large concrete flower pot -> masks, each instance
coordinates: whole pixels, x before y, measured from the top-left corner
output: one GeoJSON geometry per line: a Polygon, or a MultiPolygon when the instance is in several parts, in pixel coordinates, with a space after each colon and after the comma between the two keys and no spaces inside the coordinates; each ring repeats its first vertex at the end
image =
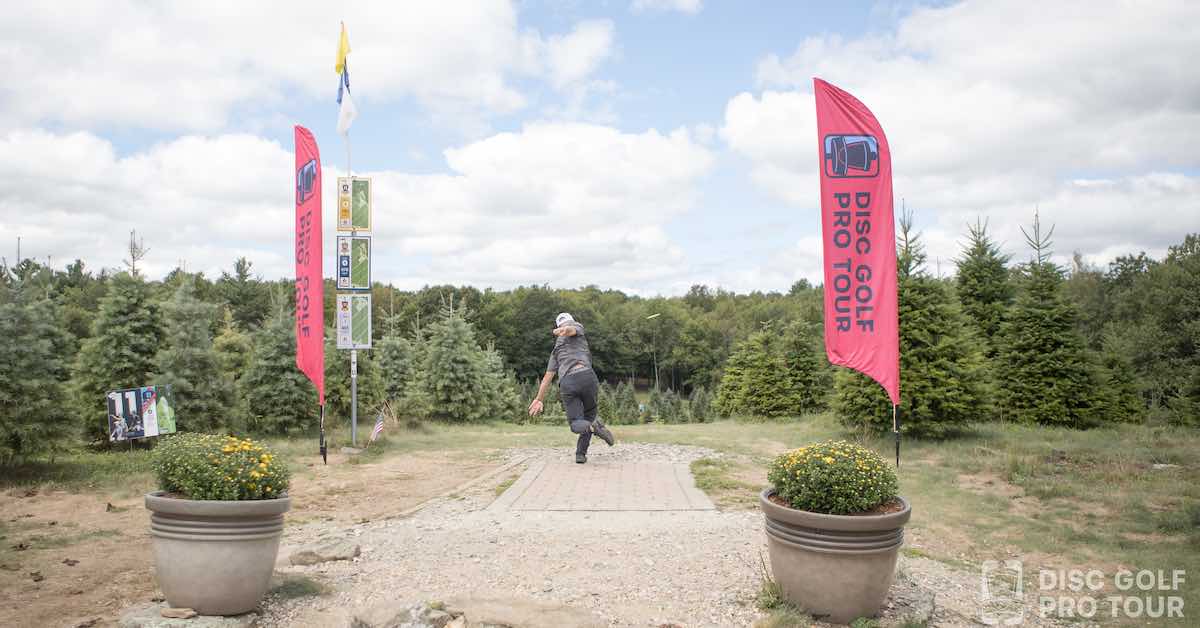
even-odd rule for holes
{"type": "Polygon", "coordinates": [[[290,507],[290,497],[262,500],[240,501],[205,501],[170,498],[160,491],[145,495],[145,505],[151,512],[151,526],[158,582],[170,606],[191,608],[201,615],[239,615],[253,610],[268,590],[283,527],[283,515],[290,507]]]}
{"type": "Polygon", "coordinates": [[[769,487],[760,494],[760,505],[764,513],[772,572],[786,599],[819,619],[839,623],[848,623],[859,617],[872,617],[878,614],[893,581],[899,550],[903,543],[903,527],[911,516],[911,507],[904,499],[902,511],[880,515],[845,516],[820,514],[780,506],[768,498],[776,491],[769,487]]]}

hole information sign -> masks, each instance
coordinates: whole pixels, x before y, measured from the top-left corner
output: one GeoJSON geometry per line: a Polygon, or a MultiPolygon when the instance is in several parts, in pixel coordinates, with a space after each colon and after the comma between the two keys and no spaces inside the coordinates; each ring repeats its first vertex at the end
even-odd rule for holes
{"type": "Polygon", "coordinates": [[[338,177],[338,198],[337,231],[371,231],[373,203],[371,179],[359,177],[338,177]]]}
{"type": "Polygon", "coordinates": [[[371,285],[371,236],[355,236],[337,236],[337,289],[342,290],[369,290],[371,285]]]}
{"type": "Polygon", "coordinates": [[[359,349],[370,349],[372,340],[371,327],[371,306],[372,302],[370,293],[362,294],[338,294],[335,313],[337,340],[337,348],[354,350],[359,349]]]}

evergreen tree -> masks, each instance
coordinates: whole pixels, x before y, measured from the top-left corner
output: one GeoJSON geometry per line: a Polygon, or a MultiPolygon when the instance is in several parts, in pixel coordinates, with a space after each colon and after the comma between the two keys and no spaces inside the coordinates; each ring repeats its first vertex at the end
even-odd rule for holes
{"type": "Polygon", "coordinates": [[[687,418],[686,410],[680,397],[673,391],[669,389],[658,390],[651,389],[650,396],[647,404],[649,411],[655,422],[670,424],[686,422],[687,418]]]}
{"type": "Polygon", "coordinates": [[[243,330],[255,329],[261,324],[269,310],[270,296],[268,290],[269,286],[263,283],[260,278],[252,275],[252,264],[246,257],[240,257],[235,261],[233,274],[222,272],[222,276],[216,281],[216,291],[232,310],[234,319],[243,330]]]}
{"type": "Polygon", "coordinates": [[[390,401],[398,401],[402,397],[407,382],[414,372],[414,350],[412,342],[394,331],[389,331],[379,341],[376,346],[377,355],[384,389],[384,398],[390,401]]]}
{"type": "Polygon", "coordinates": [[[419,326],[414,329],[413,338],[410,342],[411,350],[411,367],[401,385],[399,401],[395,406],[398,414],[406,417],[412,422],[432,418],[434,407],[433,397],[429,392],[428,378],[423,367],[428,353],[428,344],[423,330],[419,326]]]}
{"type": "Polygon", "coordinates": [[[784,389],[792,391],[791,396],[796,397],[796,404],[791,411],[794,415],[815,411],[824,408],[832,382],[831,374],[821,353],[819,333],[815,326],[805,321],[795,321],[785,328],[779,340],[785,369],[783,373],[784,389]]]}
{"type": "Polygon", "coordinates": [[[808,368],[814,363],[801,354],[805,340],[800,332],[793,343],[785,343],[776,338],[776,332],[768,328],[753,334],[737,346],[727,363],[725,373],[717,392],[717,407],[724,416],[738,414],[773,417],[801,414],[815,404],[815,373],[808,368]],[[787,358],[792,358],[799,371],[793,373],[787,358]]]}
{"type": "Polygon", "coordinates": [[[714,406],[721,417],[730,417],[739,412],[745,405],[746,373],[750,365],[752,352],[747,340],[735,346],[725,363],[722,375],[717,388],[714,406]]]}
{"type": "Polygon", "coordinates": [[[229,417],[229,425],[240,431],[248,428],[248,412],[244,387],[244,378],[250,367],[253,357],[253,343],[250,336],[238,328],[229,307],[224,307],[220,330],[213,342],[221,383],[231,394],[232,402],[229,417]]]}
{"type": "MultiPolygon", "coordinates": [[[[627,382],[620,382],[616,388],[614,395],[614,402],[613,415],[611,422],[615,424],[622,423],[630,424],[637,423],[640,418],[639,403],[633,385],[627,382]]],[[[603,417],[606,422],[610,421],[608,417],[603,417]]]]}
{"type": "Polygon", "coordinates": [[[614,419],[616,415],[616,390],[606,382],[600,382],[597,397],[597,415],[599,419],[607,424],[615,424],[619,422],[614,419]]]}
{"type": "Polygon", "coordinates": [[[999,405],[1004,414],[1023,422],[1082,427],[1094,425],[1100,420],[1097,395],[1098,384],[1078,329],[1075,308],[1062,297],[1062,270],[1049,260],[1052,229],[1043,236],[1039,218],[1035,215],[1032,234],[1022,231],[1036,255],[1022,269],[1021,289],[1008,318],[1001,326],[998,361],[999,405]]]}
{"type": "Polygon", "coordinates": [[[997,243],[987,234],[987,222],[981,223],[977,220],[975,225],[968,225],[968,241],[957,263],[956,287],[958,297],[964,312],[986,343],[986,354],[990,357],[996,354],[995,339],[1007,310],[1011,306],[1014,291],[1010,281],[1007,266],[1010,257],[1002,253],[997,243]]]}
{"type": "MultiPolygon", "coordinates": [[[[925,255],[917,234],[913,234],[911,215],[901,217],[898,259],[901,407],[903,432],[920,436],[942,437],[978,418],[983,400],[982,357],[960,307],[943,283],[924,271],[925,255]]],[[[880,384],[855,371],[840,368],[835,377],[835,410],[844,425],[881,433],[892,430],[892,406],[880,384]]]]}
{"type": "Polygon", "coordinates": [[[184,280],[163,308],[165,327],[164,347],[157,354],[157,373],[154,379],[156,384],[170,384],[173,396],[178,428],[182,431],[209,432],[236,427],[232,411],[232,391],[222,379],[210,329],[218,307],[196,299],[193,281],[184,280]]]}
{"type": "MultiPolygon", "coordinates": [[[[352,398],[350,368],[350,351],[337,349],[336,332],[332,327],[325,330],[325,375],[326,397],[326,424],[330,425],[330,421],[343,421],[349,426],[352,413],[352,398]]],[[[366,421],[374,421],[374,413],[381,403],[386,400],[383,377],[373,355],[374,350],[358,350],[357,355],[357,395],[358,417],[360,425],[366,421]]]]}
{"type": "MultiPolygon", "coordinates": [[[[251,430],[261,433],[284,434],[300,433],[316,428],[319,422],[319,410],[316,390],[311,381],[296,367],[295,356],[296,348],[294,318],[281,309],[277,314],[267,319],[263,327],[254,336],[253,358],[242,380],[251,430]]],[[[327,364],[334,356],[326,355],[327,364]]]]}
{"type": "MultiPolygon", "coordinates": [[[[67,367],[63,357],[69,339],[62,330],[60,312],[52,301],[39,297],[22,282],[16,281],[0,287],[0,336],[6,340],[6,349],[0,353],[0,466],[19,459],[54,451],[64,417],[63,401],[67,367]]],[[[8,278],[6,268],[1,274],[8,278]]]]}
{"type": "Polygon", "coordinates": [[[433,417],[455,422],[475,422],[485,420],[491,408],[484,361],[479,356],[480,349],[476,341],[474,330],[458,311],[448,310],[444,318],[431,326],[427,353],[424,366],[427,389],[433,400],[433,417]]]}
{"type": "Polygon", "coordinates": [[[101,300],[90,337],[82,344],[74,365],[72,399],[77,419],[85,439],[90,442],[102,442],[108,440],[108,421],[105,397],[108,391],[150,385],[155,368],[155,360],[162,338],[159,306],[151,301],[148,287],[140,277],[123,272],[113,277],[106,295],[101,300]]]}
{"type": "Polygon", "coordinates": [[[478,354],[484,375],[485,391],[488,406],[486,418],[490,420],[511,416],[522,409],[522,402],[516,385],[515,376],[507,371],[504,366],[503,356],[492,345],[478,354]]]}
{"type": "Polygon", "coordinates": [[[698,423],[707,422],[711,417],[713,400],[713,396],[704,386],[699,386],[693,389],[688,401],[688,411],[691,422],[698,423]]]}
{"type": "Polygon", "coordinates": [[[1107,333],[1103,340],[1103,347],[1100,357],[1101,364],[1099,393],[1104,409],[1105,418],[1110,421],[1119,422],[1141,422],[1145,415],[1145,406],[1137,386],[1136,375],[1125,342],[1115,334],[1107,333]]]}

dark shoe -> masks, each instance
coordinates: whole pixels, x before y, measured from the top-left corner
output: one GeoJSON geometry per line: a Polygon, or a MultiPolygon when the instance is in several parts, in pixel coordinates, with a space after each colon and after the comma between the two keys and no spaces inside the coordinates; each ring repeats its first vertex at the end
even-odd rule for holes
{"type": "Polygon", "coordinates": [[[592,425],[592,432],[602,440],[610,447],[615,444],[615,438],[609,429],[597,418],[592,425]]]}
{"type": "Polygon", "coordinates": [[[577,453],[575,460],[577,464],[582,464],[586,463],[587,459],[585,454],[577,453]]]}

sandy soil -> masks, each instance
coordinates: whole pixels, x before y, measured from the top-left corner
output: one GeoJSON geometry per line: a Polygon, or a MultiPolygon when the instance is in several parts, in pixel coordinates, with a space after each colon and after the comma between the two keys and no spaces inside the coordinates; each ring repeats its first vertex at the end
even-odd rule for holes
{"type": "MultiPolygon", "coordinates": [[[[0,495],[0,522],[3,526],[0,541],[0,625],[42,627],[112,626],[126,607],[157,598],[148,525],[149,516],[140,496],[123,498],[99,494],[75,494],[62,491],[12,489],[0,495]]],[[[498,467],[503,461],[455,452],[451,463],[446,452],[394,456],[371,464],[347,465],[345,456],[332,455],[326,467],[318,459],[297,461],[292,491],[296,497],[288,521],[289,527],[318,522],[334,527],[374,520],[406,509],[498,467]]]]}

